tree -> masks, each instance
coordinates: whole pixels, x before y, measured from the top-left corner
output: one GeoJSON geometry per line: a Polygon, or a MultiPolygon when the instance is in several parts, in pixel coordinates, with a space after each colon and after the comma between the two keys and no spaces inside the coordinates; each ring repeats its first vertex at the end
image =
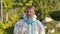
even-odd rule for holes
{"type": "Polygon", "coordinates": [[[15,13],[19,12],[22,13],[24,12],[26,7],[29,6],[34,6],[35,7],[36,15],[37,15],[39,20],[42,20],[46,17],[48,17],[48,13],[49,11],[58,10],[60,9],[60,0],[3,0],[3,8],[8,10],[6,12],[10,9],[13,8],[15,13]],[[21,10],[17,11],[16,10],[20,9],[21,10]],[[17,8],[18,8],[19,9],[17,9],[17,8]]]}
{"type": "Polygon", "coordinates": [[[2,0],[1,1],[1,20],[3,23],[3,11],[2,0]]]}

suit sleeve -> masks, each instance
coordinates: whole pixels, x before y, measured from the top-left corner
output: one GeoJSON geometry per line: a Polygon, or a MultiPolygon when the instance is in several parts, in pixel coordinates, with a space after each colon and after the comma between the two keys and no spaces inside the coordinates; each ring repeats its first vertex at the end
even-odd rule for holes
{"type": "Polygon", "coordinates": [[[18,23],[20,22],[17,22],[14,27],[14,29],[13,34],[22,34],[22,28],[21,24],[18,23]]]}
{"type": "Polygon", "coordinates": [[[39,29],[39,34],[45,34],[45,29],[43,25],[40,21],[38,21],[39,29]]]}

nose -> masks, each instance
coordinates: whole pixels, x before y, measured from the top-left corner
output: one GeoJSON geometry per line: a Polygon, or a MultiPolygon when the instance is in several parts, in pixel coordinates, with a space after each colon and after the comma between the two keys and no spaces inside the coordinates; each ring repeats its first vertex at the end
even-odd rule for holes
{"type": "Polygon", "coordinates": [[[28,11],[28,15],[30,15],[30,11],[28,11]]]}

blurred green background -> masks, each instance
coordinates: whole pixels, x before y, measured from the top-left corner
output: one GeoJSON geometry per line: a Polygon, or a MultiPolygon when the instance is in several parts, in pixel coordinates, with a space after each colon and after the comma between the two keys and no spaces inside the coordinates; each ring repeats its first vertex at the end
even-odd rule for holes
{"type": "Polygon", "coordinates": [[[14,25],[18,20],[22,19],[22,16],[25,12],[26,7],[29,6],[34,6],[35,8],[35,12],[38,18],[36,19],[39,19],[45,27],[45,30],[46,34],[60,34],[60,0],[0,0],[0,34],[13,34],[14,25]]]}

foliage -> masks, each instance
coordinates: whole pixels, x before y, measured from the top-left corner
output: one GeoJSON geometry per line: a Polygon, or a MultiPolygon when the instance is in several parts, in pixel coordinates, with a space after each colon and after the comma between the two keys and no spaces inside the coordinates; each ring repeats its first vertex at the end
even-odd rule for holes
{"type": "Polygon", "coordinates": [[[56,24],[59,22],[55,21],[50,21],[52,22],[45,23],[45,26],[47,26],[46,31],[45,29],[46,34],[48,34],[49,29],[50,30],[51,29],[55,29],[55,32],[53,33],[49,33],[50,34],[60,34],[60,27],[56,27],[56,24]]]}
{"type": "Polygon", "coordinates": [[[12,8],[13,4],[12,0],[3,0],[3,8],[7,9],[12,8]]]}
{"type": "Polygon", "coordinates": [[[43,20],[44,18],[48,16],[48,12],[51,11],[59,9],[60,8],[58,8],[60,4],[59,5],[60,1],[58,0],[33,0],[33,1],[32,5],[35,6],[36,10],[35,8],[36,12],[36,16],[37,15],[39,20],[43,20]]]}
{"type": "MultiPolygon", "coordinates": [[[[16,10],[16,9],[18,6],[20,10],[18,11],[15,11],[19,13],[19,11],[25,13],[24,12],[26,7],[29,6],[34,6],[35,8],[36,14],[38,17],[38,19],[42,21],[44,18],[48,16],[48,13],[49,11],[58,10],[60,9],[60,0],[3,0],[3,8],[8,9],[6,10],[10,10],[10,8],[12,8],[16,10]]],[[[5,12],[6,12],[6,11],[5,10],[5,12]]]]}
{"type": "Polygon", "coordinates": [[[7,34],[4,30],[0,29],[0,34],[7,34]]]}
{"type": "Polygon", "coordinates": [[[4,23],[0,22],[0,29],[3,29],[4,27],[4,23]]]}
{"type": "Polygon", "coordinates": [[[8,32],[12,32],[10,34],[13,33],[12,30],[13,32],[13,28],[14,24],[18,21],[16,20],[19,20],[19,15],[15,14],[11,16],[9,20],[4,22],[5,23],[0,22],[0,34],[8,34],[10,33],[8,32]]]}
{"type": "Polygon", "coordinates": [[[50,14],[51,17],[55,20],[60,20],[60,9],[59,11],[55,11],[50,14]]]}

